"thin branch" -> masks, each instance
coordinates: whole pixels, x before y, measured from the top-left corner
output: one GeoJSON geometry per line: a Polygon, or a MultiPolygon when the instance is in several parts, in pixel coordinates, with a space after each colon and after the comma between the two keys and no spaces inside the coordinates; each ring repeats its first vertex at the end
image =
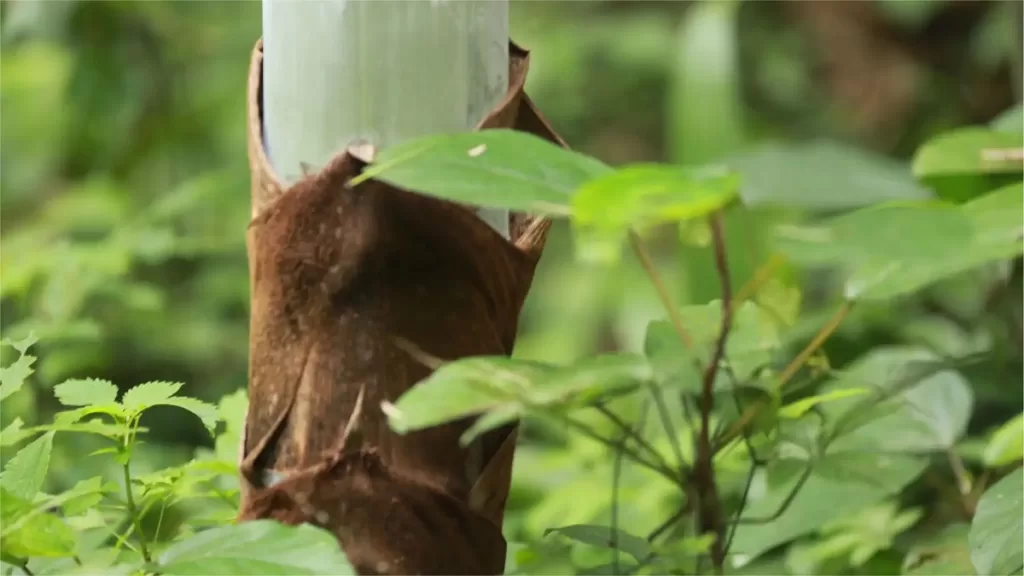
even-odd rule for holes
{"type": "Polygon", "coordinates": [[[125,485],[126,504],[134,526],[137,535],[140,551],[143,558],[147,563],[152,561],[147,545],[145,536],[142,530],[139,512],[135,504],[131,485],[131,478],[129,466],[129,459],[126,458],[123,464],[123,478],[125,485]]]}
{"type": "Polygon", "coordinates": [[[658,412],[659,419],[667,436],[675,458],[676,458],[676,465],[679,470],[682,470],[685,462],[680,445],[669,414],[660,390],[654,385],[650,385],[650,391],[658,412]]]}
{"type": "Polygon", "coordinates": [[[688,350],[695,351],[694,341],[683,325],[682,318],[659,274],[653,261],[636,232],[632,228],[629,232],[629,238],[632,249],[638,257],[645,271],[651,280],[675,330],[688,350]]]}
{"type": "Polygon", "coordinates": [[[710,436],[710,419],[714,406],[714,383],[724,354],[732,319],[731,287],[720,215],[716,213],[710,219],[715,261],[721,287],[721,326],[712,356],[704,371],[700,412],[701,423],[696,452],[696,460],[693,474],[698,496],[698,529],[700,533],[712,532],[716,537],[711,549],[712,562],[717,574],[722,572],[724,560],[724,523],[713,466],[713,455],[710,436]]]}
{"type": "Polygon", "coordinates": [[[806,362],[814,352],[818,350],[831,335],[837,330],[839,326],[849,313],[853,305],[852,301],[846,300],[832,317],[819,331],[803,350],[790,362],[779,376],[779,386],[781,387],[793,377],[806,362]]]}
{"type": "MultiPolygon", "coordinates": [[[[655,458],[660,466],[667,470],[672,468],[669,463],[656,448],[638,432],[643,428],[638,426],[636,430],[603,404],[597,404],[593,407],[615,424],[618,428],[628,439],[632,439],[644,452],[655,458]]],[[[644,414],[648,405],[644,404],[644,414]]]]}
{"type": "Polygon", "coordinates": [[[813,468],[812,464],[808,462],[801,475],[791,491],[786,497],[777,510],[767,517],[745,519],[741,518],[736,521],[737,524],[765,524],[773,522],[779,518],[789,507],[806,482],[809,478],[813,468]]]}

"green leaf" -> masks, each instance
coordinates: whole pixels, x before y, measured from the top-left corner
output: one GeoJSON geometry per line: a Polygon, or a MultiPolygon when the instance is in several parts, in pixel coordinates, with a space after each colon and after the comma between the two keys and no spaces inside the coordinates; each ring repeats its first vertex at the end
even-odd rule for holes
{"type": "Polygon", "coordinates": [[[1024,476],[1020,467],[989,488],[980,498],[968,537],[973,565],[979,574],[1015,574],[1020,572],[1024,566],[1024,531],[1022,527],[1024,504],[1024,476]]]}
{"type": "Polygon", "coordinates": [[[1024,144],[1024,136],[1020,133],[995,131],[976,127],[968,127],[954,130],[940,135],[925,143],[916,153],[912,165],[913,174],[919,178],[965,174],[1018,173],[1022,171],[1024,159],[1021,155],[1024,144]]]}
{"type": "Polygon", "coordinates": [[[890,204],[852,212],[820,225],[782,226],[777,231],[776,238],[779,249],[796,261],[811,265],[837,264],[851,271],[844,290],[846,298],[868,300],[887,299],[918,290],[937,281],[992,261],[1010,258],[1021,253],[1024,246],[1021,241],[1021,221],[1012,219],[1021,204],[1021,185],[1013,185],[995,191],[962,206],[939,203],[914,205],[890,204]]]}
{"type": "MultiPolygon", "coordinates": [[[[814,531],[836,518],[851,515],[898,492],[922,473],[928,462],[924,459],[902,455],[838,451],[827,453],[820,461],[811,463],[812,471],[787,508],[773,521],[766,523],[741,523],[736,530],[732,553],[753,559],[778,545],[814,531]]],[[[777,511],[798,484],[801,475],[792,473],[793,469],[798,470],[809,463],[785,459],[772,461],[767,468],[768,490],[762,497],[753,501],[743,510],[741,522],[769,517],[777,511]],[[782,477],[785,481],[771,482],[773,474],[782,477]]]]}
{"type": "Polygon", "coordinates": [[[290,526],[271,520],[258,520],[223,526],[198,533],[173,545],[160,556],[154,571],[169,576],[184,576],[222,574],[275,575],[290,576],[302,574],[351,575],[355,573],[332,534],[310,525],[290,526]]]}
{"type": "Polygon", "coordinates": [[[991,121],[990,126],[993,130],[1001,132],[1007,132],[1024,133],[1024,106],[1017,104],[1017,105],[1005,111],[991,121]]]}
{"type": "Polygon", "coordinates": [[[117,387],[111,382],[104,380],[90,378],[88,379],[74,379],[66,381],[54,387],[54,393],[61,404],[67,406],[89,406],[114,403],[117,397],[118,391],[117,387]]]}
{"type": "Polygon", "coordinates": [[[42,557],[68,557],[74,555],[76,544],[74,532],[57,516],[48,512],[34,508],[30,502],[8,491],[6,487],[0,486],[0,529],[0,546],[6,554],[19,558],[42,557]]]}
{"type": "Polygon", "coordinates": [[[653,552],[653,548],[647,540],[629,533],[622,530],[614,530],[608,526],[586,525],[573,525],[556,528],[545,529],[545,536],[553,533],[558,534],[582,543],[601,548],[618,549],[629,554],[638,560],[643,561],[653,552]]]}
{"type": "Polygon", "coordinates": [[[169,406],[175,406],[186,410],[200,418],[204,426],[212,436],[220,419],[216,406],[191,397],[173,397],[153,404],[151,405],[156,406],[160,405],[169,406]]]}
{"type": "Polygon", "coordinates": [[[31,501],[39,492],[45,480],[49,465],[54,433],[50,432],[23,447],[5,464],[0,481],[0,485],[15,496],[31,501]]]}
{"type": "Polygon", "coordinates": [[[740,193],[746,205],[788,207],[830,212],[873,205],[890,201],[922,200],[932,198],[933,194],[910,175],[904,164],[857,147],[829,141],[812,141],[798,144],[767,143],[731,159],[728,164],[741,174],[743,183],[740,193]]]}
{"type": "Polygon", "coordinates": [[[678,166],[651,164],[636,164],[582,184],[572,201],[572,218],[581,256],[584,260],[613,261],[618,257],[620,243],[628,228],[644,229],[664,222],[681,222],[703,217],[724,207],[737,196],[739,180],[736,174],[717,169],[695,169],[678,166]]]}
{"type": "Polygon", "coordinates": [[[820,404],[844,398],[868,393],[868,390],[863,388],[845,388],[826,393],[805,398],[779,408],[779,417],[793,419],[800,418],[805,415],[808,410],[820,404]]]}
{"type": "Polygon", "coordinates": [[[473,357],[447,363],[403,394],[393,405],[385,404],[385,411],[391,429],[401,434],[441,424],[511,404],[518,405],[517,399],[535,382],[553,371],[553,367],[539,363],[499,357],[473,357]]]}
{"type": "Polygon", "coordinates": [[[904,559],[903,574],[919,576],[934,575],[947,575],[951,576],[974,575],[975,571],[970,559],[970,553],[967,542],[969,525],[961,523],[957,523],[948,526],[937,534],[916,540],[904,559]]]}
{"type": "Polygon", "coordinates": [[[0,431],[0,447],[13,445],[19,442],[29,434],[22,429],[24,424],[20,417],[17,417],[0,431]]]}
{"type": "Polygon", "coordinates": [[[34,372],[33,365],[37,357],[26,354],[27,349],[37,341],[33,334],[24,339],[16,342],[4,339],[3,344],[13,346],[19,353],[19,358],[6,367],[0,368],[0,402],[22,388],[26,379],[34,372]]]}
{"type": "Polygon", "coordinates": [[[743,103],[741,93],[737,23],[739,2],[699,2],[687,10],[677,34],[676,55],[670,76],[671,82],[669,111],[670,115],[672,157],[677,163],[694,165],[718,160],[742,147],[745,136],[743,103]]]}
{"type": "Polygon", "coordinates": [[[23,339],[17,341],[6,338],[0,340],[0,345],[6,345],[12,347],[22,355],[26,354],[29,348],[38,342],[38,339],[33,332],[31,333],[23,339]]]}
{"type": "Polygon", "coordinates": [[[594,178],[609,173],[612,169],[593,158],[567,150],[531,134],[507,129],[494,129],[479,132],[430,136],[402,143],[383,149],[375,160],[353,184],[367,178],[375,178],[403,188],[444,199],[486,207],[562,215],[568,214],[569,199],[580,185],[594,178]]]}
{"type": "Polygon", "coordinates": [[[970,386],[957,371],[942,368],[943,362],[939,357],[926,350],[901,347],[882,347],[874,350],[854,364],[834,381],[824,386],[823,391],[831,392],[847,389],[867,389],[873,391],[870,396],[835,402],[823,406],[829,422],[843,427],[835,444],[853,449],[919,453],[948,450],[953,447],[965,432],[972,410],[973,398],[970,386]],[[839,423],[843,419],[849,421],[859,412],[856,426],[839,423]]]}
{"type": "Polygon", "coordinates": [[[998,428],[986,445],[983,456],[985,465],[991,468],[1003,466],[1021,460],[1024,456],[1024,414],[1019,414],[998,428]]]}
{"type": "Polygon", "coordinates": [[[179,383],[160,381],[154,381],[141,384],[130,389],[124,393],[121,403],[128,412],[137,412],[159,404],[175,395],[184,384],[179,383]]]}

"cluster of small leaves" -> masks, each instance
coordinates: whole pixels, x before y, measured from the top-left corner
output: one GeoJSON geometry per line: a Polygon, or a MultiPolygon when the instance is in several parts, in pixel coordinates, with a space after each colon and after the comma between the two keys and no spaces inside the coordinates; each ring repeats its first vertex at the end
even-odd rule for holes
{"type": "MultiPolygon", "coordinates": [[[[238,496],[216,486],[226,476],[233,478],[238,472],[220,437],[215,455],[146,475],[133,476],[131,468],[132,453],[145,429],[138,424],[145,411],[157,406],[172,406],[194,414],[213,435],[222,411],[244,414],[245,397],[229,397],[219,408],[194,398],[178,396],[182,383],[147,382],[121,393],[113,383],[96,379],[67,380],[53,389],[57,399],[67,409],[56,414],[51,424],[26,426],[19,418],[5,425],[0,435],[3,447],[26,443],[5,462],[0,478],[0,548],[6,573],[19,570],[26,574],[209,574],[232,573],[259,574],[326,574],[353,573],[332,534],[310,526],[290,527],[268,520],[235,525],[230,517],[218,519],[209,530],[182,529],[168,541],[156,540],[166,509],[187,499],[226,499],[233,514],[238,496]],[[57,434],[91,434],[107,439],[109,445],[81,458],[111,458],[123,472],[117,482],[98,476],[80,481],[69,489],[53,495],[44,491],[54,443],[57,434]],[[157,528],[145,535],[142,520],[157,513],[157,528]]],[[[31,337],[18,342],[2,341],[18,352],[18,358],[0,370],[0,392],[4,400],[24,388],[36,358],[27,353],[36,340],[31,337]]],[[[227,433],[239,433],[230,425],[227,433]]]]}
{"type": "MultiPolygon", "coordinates": [[[[715,358],[724,308],[731,307],[731,326],[713,385],[716,461],[723,478],[730,470],[749,469],[746,480],[723,486],[735,519],[728,541],[733,567],[739,567],[789,542],[787,565],[800,572],[832,564],[861,568],[919,522],[922,512],[892,499],[929,469],[932,453],[948,458],[962,491],[972,490],[957,451],[972,412],[973,392],[957,367],[970,359],[945,358],[916,347],[881,347],[838,373],[817,350],[858,302],[902,298],[961,273],[1019,257],[1024,251],[1024,185],[1021,181],[1022,131],[1003,128],[971,128],[940,136],[923,146],[913,164],[913,174],[942,197],[883,201],[827,218],[777,226],[775,255],[744,299],[672,308],[663,300],[668,318],[650,322],[642,354],[617,353],[590,357],[565,366],[501,357],[475,357],[447,363],[385,409],[393,429],[402,433],[473,415],[481,416],[462,439],[467,442],[488,429],[525,417],[557,423],[610,447],[636,464],[681,486],[684,511],[698,425],[692,417],[670,418],[664,398],[678,398],[688,415],[701,402],[703,369],[715,358]],[[800,355],[785,360],[801,304],[799,286],[779,280],[779,268],[826,266],[843,273],[842,307],[800,355]],[[644,396],[660,407],[667,438],[653,445],[608,407],[624,396],[644,396]],[[949,193],[934,181],[948,175],[986,175],[1009,174],[1013,181],[964,197],[949,193]],[[596,411],[614,433],[599,434],[587,417],[596,411]]],[[[386,149],[361,178],[373,177],[432,196],[496,208],[524,210],[571,219],[579,258],[615,262],[627,234],[641,259],[645,256],[638,235],[666,222],[677,225],[684,236],[713,215],[759,203],[806,209],[778,198],[745,198],[742,174],[719,167],[698,168],[644,164],[614,168],[529,135],[505,130],[427,137],[386,149]]],[[[972,526],[957,543],[979,573],[1007,573],[1021,570],[1021,509],[1019,497],[1008,507],[992,503],[1020,493],[1020,416],[995,433],[985,452],[985,464],[998,474],[1009,466],[1019,467],[982,495],[972,526]]],[[[615,551],[615,565],[586,569],[641,572],[682,567],[678,554],[659,549],[660,529],[643,539],[615,526],[575,525],[548,531],[577,542],[615,551]]],[[[693,543],[712,534],[691,534],[672,540],[693,558],[708,550],[693,543]]],[[[541,552],[526,549],[516,552],[522,570],[541,552]]],[[[932,566],[950,556],[943,555],[915,567],[932,566]]],[[[657,270],[646,269],[657,289],[657,270]]]]}

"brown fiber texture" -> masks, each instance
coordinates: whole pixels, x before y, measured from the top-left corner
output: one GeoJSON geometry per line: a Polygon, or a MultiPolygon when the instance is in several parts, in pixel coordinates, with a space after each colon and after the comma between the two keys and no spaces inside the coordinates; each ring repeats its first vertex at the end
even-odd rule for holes
{"type": "MultiPolygon", "coordinates": [[[[249,406],[241,449],[242,497],[239,519],[272,518],[291,524],[310,522],[332,530],[360,573],[409,574],[495,574],[503,571],[506,550],[501,527],[510,481],[516,435],[514,424],[493,431],[466,448],[458,444],[471,419],[401,435],[392,432],[380,407],[383,401],[393,401],[432,370],[422,362],[423,353],[445,361],[473,355],[509,355],[513,348],[519,315],[543,247],[549,221],[523,214],[510,216],[511,241],[502,238],[465,206],[408,192],[372,179],[350,188],[345,185],[366,165],[342,150],[320,170],[291,186],[283,186],[266,158],[261,128],[262,45],[258,42],[252,55],[248,91],[248,149],[252,179],[252,219],[247,235],[251,290],[249,406]],[[284,481],[266,481],[268,470],[284,481]]],[[[512,127],[563,145],[522,90],[530,56],[510,42],[510,88],[504,100],[478,125],[479,129],[512,127]]]]}

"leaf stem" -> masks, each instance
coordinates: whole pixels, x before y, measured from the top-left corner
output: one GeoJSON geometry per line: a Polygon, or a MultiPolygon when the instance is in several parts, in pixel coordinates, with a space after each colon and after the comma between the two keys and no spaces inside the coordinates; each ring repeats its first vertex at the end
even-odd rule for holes
{"type": "Polygon", "coordinates": [[[779,376],[779,384],[780,388],[786,384],[799,370],[803,366],[813,353],[819,349],[824,343],[836,330],[852,309],[853,301],[845,300],[841,306],[825,325],[818,332],[801,352],[788,364],[779,376]]]}

